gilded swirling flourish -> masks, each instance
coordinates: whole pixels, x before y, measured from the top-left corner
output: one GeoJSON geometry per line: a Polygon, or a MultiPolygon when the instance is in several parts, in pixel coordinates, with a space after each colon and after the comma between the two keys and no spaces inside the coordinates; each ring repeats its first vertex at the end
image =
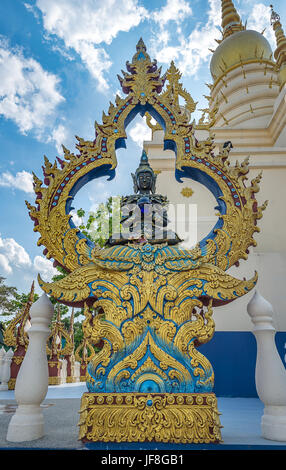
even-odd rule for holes
{"type": "Polygon", "coordinates": [[[164,395],[156,394],[100,394],[100,395],[85,393],[82,398],[79,425],[80,429],[79,438],[86,442],[90,441],[94,442],[98,441],[107,442],[113,441],[118,442],[140,442],[149,441],[181,443],[221,443],[220,425],[215,394],[168,394],[164,395]],[[96,423],[102,423],[98,427],[96,423]]]}

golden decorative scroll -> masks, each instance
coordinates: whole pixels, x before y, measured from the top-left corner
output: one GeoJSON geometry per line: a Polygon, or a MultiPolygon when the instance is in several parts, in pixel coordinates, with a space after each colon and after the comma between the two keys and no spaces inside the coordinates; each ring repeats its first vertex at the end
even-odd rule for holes
{"type": "Polygon", "coordinates": [[[149,442],[196,443],[217,443],[221,442],[219,415],[216,398],[214,394],[115,394],[97,394],[84,393],[81,402],[79,426],[80,427],[79,438],[85,442],[91,441],[114,442],[149,442]]]}

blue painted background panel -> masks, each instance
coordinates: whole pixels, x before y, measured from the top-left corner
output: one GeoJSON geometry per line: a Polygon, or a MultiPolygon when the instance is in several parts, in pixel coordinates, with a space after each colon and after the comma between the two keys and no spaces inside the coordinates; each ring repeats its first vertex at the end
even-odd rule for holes
{"type": "MultiPolygon", "coordinates": [[[[206,356],[213,366],[215,377],[214,393],[218,396],[225,397],[257,397],[255,382],[255,375],[256,355],[257,351],[256,340],[252,332],[242,332],[238,331],[232,332],[217,331],[210,342],[199,347],[199,351],[206,356]]],[[[286,332],[277,332],[275,336],[276,346],[282,361],[285,367],[285,357],[286,351],[285,347],[286,341],[286,332]]]]}

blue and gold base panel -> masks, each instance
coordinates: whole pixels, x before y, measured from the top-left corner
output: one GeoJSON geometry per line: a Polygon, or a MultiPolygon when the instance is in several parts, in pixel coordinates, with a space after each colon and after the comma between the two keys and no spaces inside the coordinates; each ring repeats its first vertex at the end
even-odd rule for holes
{"type": "Polygon", "coordinates": [[[168,343],[158,336],[154,328],[147,327],[144,334],[140,335],[129,345],[115,352],[108,363],[103,364],[95,357],[89,364],[87,370],[87,388],[90,393],[100,393],[104,392],[115,393],[137,392],[146,393],[197,393],[202,392],[207,393],[212,391],[214,375],[212,367],[207,358],[194,349],[192,357],[182,353],[172,342],[168,343]]]}
{"type": "Polygon", "coordinates": [[[152,442],[189,443],[221,443],[220,423],[216,397],[211,393],[188,394],[133,393],[110,393],[106,394],[84,393],[81,400],[79,428],[79,438],[84,442],[152,442]]]}

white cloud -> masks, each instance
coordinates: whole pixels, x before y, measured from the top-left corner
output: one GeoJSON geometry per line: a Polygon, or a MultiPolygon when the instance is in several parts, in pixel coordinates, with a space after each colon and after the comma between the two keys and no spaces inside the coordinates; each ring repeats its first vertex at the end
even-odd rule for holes
{"type": "Polygon", "coordinates": [[[172,60],[176,59],[180,53],[180,46],[171,46],[167,43],[173,39],[169,31],[167,25],[169,22],[173,22],[177,24],[176,40],[181,34],[181,30],[180,23],[188,17],[192,15],[192,10],[189,4],[184,0],[167,0],[166,4],[159,10],[153,11],[151,17],[157,24],[157,31],[154,38],[151,41],[154,54],[157,60],[163,63],[168,63],[172,60]]]}
{"type": "Polygon", "coordinates": [[[46,282],[47,282],[51,281],[53,276],[59,274],[59,273],[56,268],[53,267],[53,262],[49,260],[48,259],[38,255],[39,256],[35,256],[33,263],[33,267],[43,278],[46,282]]]}
{"type": "Polygon", "coordinates": [[[24,279],[27,273],[32,273],[33,277],[34,277],[35,272],[41,274],[45,281],[51,281],[53,276],[60,273],[53,266],[53,262],[42,256],[35,256],[33,262],[32,262],[30,257],[25,248],[18,243],[12,238],[2,238],[0,237],[0,276],[3,270],[5,274],[9,275],[13,274],[14,268],[21,269],[21,274],[24,279]]]}
{"type": "Polygon", "coordinates": [[[0,238],[0,263],[6,273],[12,273],[12,265],[18,268],[25,267],[30,267],[32,263],[30,258],[28,254],[24,248],[20,245],[12,238],[0,238]]]}
{"type": "Polygon", "coordinates": [[[65,47],[69,50],[73,50],[80,55],[81,59],[92,75],[97,79],[100,86],[105,89],[109,86],[103,74],[111,67],[111,60],[103,47],[98,46],[103,43],[110,44],[120,31],[128,31],[133,27],[138,26],[141,21],[149,16],[146,9],[138,4],[138,0],[105,0],[104,2],[97,0],[82,0],[79,5],[79,0],[36,0],[36,6],[42,15],[44,27],[46,31],[49,35],[54,35],[64,41],[65,47]]]}
{"type": "Polygon", "coordinates": [[[79,226],[80,225],[84,222],[82,217],[80,217],[78,216],[76,211],[74,210],[75,211],[71,211],[70,213],[72,216],[72,220],[75,225],[75,226],[79,226]]]}
{"type": "Polygon", "coordinates": [[[170,21],[174,21],[178,23],[183,20],[188,16],[192,14],[192,10],[189,4],[184,0],[167,0],[167,4],[160,9],[152,13],[152,19],[157,22],[163,27],[170,21]]]}
{"type": "Polygon", "coordinates": [[[167,46],[163,47],[155,53],[158,61],[160,62],[169,64],[172,60],[175,61],[181,56],[181,46],[171,46],[165,45],[167,46]]]}
{"type": "Polygon", "coordinates": [[[98,85],[104,89],[108,89],[108,83],[104,77],[104,73],[111,67],[112,63],[106,51],[102,48],[96,48],[93,44],[82,41],[79,45],[78,51],[81,56],[83,62],[93,77],[98,80],[98,85]]]}
{"type": "Polygon", "coordinates": [[[0,115],[2,115],[7,119],[13,120],[23,134],[33,130],[40,136],[55,112],[57,105],[64,100],[58,90],[59,80],[57,76],[44,70],[40,64],[32,58],[26,58],[19,49],[9,49],[8,43],[0,36],[0,115]]]}
{"type": "Polygon", "coordinates": [[[10,274],[12,273],[12,269],[6,256],[1,253],[0,254],[0,268],[3,268],[1,269],[0,270],[0,275],[2,270],[3,269],[5,274],[10,274]]]}
{"type": "Polygon", "coordinates": [[[52,130],[46,142],[50,142],[54,143],[56,148],[59,153],[62,153],[62,145],[65,145],[65,143],[68,137],[68,132],[65,126],[61,124],[60,124],[52,130]]]}
{"type": "Polygon", "coordinates": [[[147,125],[145,119],[139,121],[129,130],[129,134],[132,140],[141,148],[143,147],[143,141],[146,140],[151,140],[152,134],[151,130],[147,125]]]}
{"type": "Polygon", "coordinates": [[[247,29],[252,29],[256,31],[261,32],[265,29],[264,35],[270,43],[272,49],[276,49],[276,43],[275,34],[270,24],[271,8],[261,3],[256,3],[252,8],[252,10],[247,20],[247,29]]]}
{"type": "MultiPolygon", "coordinates": [[[[175,39],[170,36],[161,36],[160,30],[155,36],[152,42],[153,50],[153,54],[159,62],[168,63],[172,60],[174,60],[182,73],[186,75],[192,76],[196,75],[202,64],[208,61],[211,53],[208,48],[214,48],[216,38],[221,37],[217,28],[221,23],[221,4],[220,0],[209,0],[209,9],[206,23],[202,25],[198,23],[193,31],[186,38],[181,32],[181,27],[177,28],[176,38],[177,45],[170,45],[170,41],[175,39]]],[[[184,19],[186,14],[191,14],[191,9],[188,13],[183,10],[178,10],[177,21],[178,23],[184,19]]],[[[180,4],[177,1],[177,6],[180,4]]]]}
{"type": "Polygon", "coordinates": [[[215,48],[216,46],[215,39],[221,38],[217,27],[221,25],[221,4],[220,0],[209,0],[209,4],[210,8],[208,12],[208,20],[202,27],[198,26],[192,31],[187,40],[182,42],[181,57],[178,65],[182,72],[191,76],[196,75],[200,67],[209,60],[211,53],[210,48],[215,48]]]}
{"type": "Polygon", "coordinates": [[[21,190],[27,193],[34,193],[33,188],[33,179],[32,174],[24,170],[23,171],[17,172],[15,176],[10,173],[9,171],[3,172],[0,176],[0,187],[8,187],[21,190]]]}
{"type": "Polygon", "coordinates": [[[208,23],[212,23],[217,26],[221,26],[221,0],[208,0],[209,4],[208,19],[208,23]]]}

